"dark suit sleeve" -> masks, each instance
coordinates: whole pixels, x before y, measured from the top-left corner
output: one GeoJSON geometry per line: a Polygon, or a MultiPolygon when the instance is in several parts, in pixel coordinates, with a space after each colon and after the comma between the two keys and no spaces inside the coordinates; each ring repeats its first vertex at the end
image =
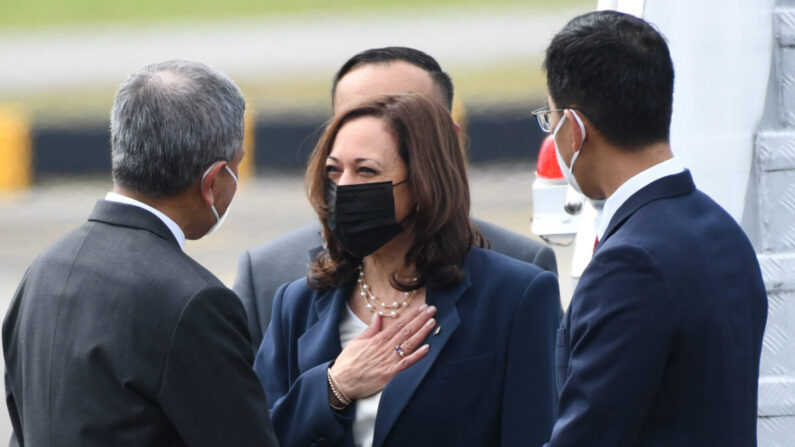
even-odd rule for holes
{"type": "Polygon", "coordinates": [[[268,417],[264,392],[251,367],[253,356],[247,332],[244,312],[235,294],[226,288],[212,287],[203,290],[191,298],[183,310],[174,330],[169,346],[158,397],[164,411],[188,446],[202,446],[237,445],[242,446],[278,446],[268,417]]]}
{"type": "Polygon", "coordinates": [[[252,267],[251,252],[246,250],[241,256],[239,261],[233,289],[239,297],[245,310],[248,322],[248,327],[251,339],[253,349],[256,350],[259,346],[263,337],[263,328],[266,327],[270,319],[270,307],[263,309],[261,314],[257,302],[252,267]]]}
{"type": "Polygon", "coordinates": [[[503,396],[501,437],[503,446],[538,446],[549,439],[554,420],[555,408],[557,401],[554,377],[554,347],[556,331],[560,321],[561,312],[557,280],[551,273],[545,272],[536,276],[524,291],[520,304],[513,318],[511,334],[509,342],[503,396]]]}
{"type": "Polygon", "coordinates": [[[2,333],[3,351],[5,363],[4,379],[5,393],[7,408],[11,424],[13,429],[9,443],[9,447],[16,447],[24,444],[21,416],[21,412],[17,402],[17,397],[14,393],[14,387],[9,372],[14,366],[20,364],[18,342],[11,343],[20,336],[16,334],[19,315],[22,299],[28,278],[29,270],[27,270],[24,275],[12,299],[2,326],[2,333]]]}
{"type": "Polygon", "coordinates": [[[572,304],[569,329],[561,329],[563,338],[568,333],[570,339],[557,341],[568,353],[568,365],[562,375],[559,414],[550,442],[551,447],[578,446],[624,446],[635,445],[643,422],[659,386],[678,318],[667,282],[654,259],[642,248],[625,244],[600,250],[590,264],[577,288],[572,304]]]}
{"type": "Polygon", "coordinates": [[[556,256],[554,250],[550,247],[539,244],[539,248],[531,262],[536,265],[545,270],[557,275],[557,265],[556,256]]]}
{"type": "Polygon", "coordinates": [[[528,237],[508,230],[488,222],[478,219],[473,219],[482,234],[489,242],[491,249],[497,252],[521,261],[534,264],[541,268],[557,275],[557,265],[555,253],[550,247],[543,243],[532,239],[528,237]]]}
{"type": "Polygon", "coordinates": [[[13,430],[9,443],[9,447],[15,447],[20,445],[20,444],[17,438],[17,433],[22,434],[19,417],[19,413],[14,395],[11,391],[11,385],[9,382],[8,374],[7,370],[4,376],[5,378],[6,402],[13,430]]]}
{"type": "Polygon", "coordinates": [[[339,443],[352,422],[354,404],[339,414],[330,408],[328,401],[326,372],[329,362],[315,366],[292,378],[291,375],[297,374],[297,367],[291,367],[288,358],[288,351],[295,340],[287,339],[290,328],[282,308],[284,304],[287,285],[283,285],[276,293],[273,310],[273,317],[267,330],[255,362],[255,370],[266,391],[271,418],[278,437],[283,447],[312,445],[325,442],[335,446],[339,443]]]}

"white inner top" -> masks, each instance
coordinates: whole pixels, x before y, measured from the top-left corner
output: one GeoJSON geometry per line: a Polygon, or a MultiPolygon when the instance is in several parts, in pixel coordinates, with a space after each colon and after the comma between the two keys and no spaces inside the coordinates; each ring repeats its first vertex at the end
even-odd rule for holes
{"type": "MultiPolygon", "coordinates": [[[[353,424],[353,431],[354,445],[357,447],[371,447],[373,442],[374,430],[375,424],[381,393],[381,391],[369,397],[358,399],[353,402],[356,406],[355,417],[353,424]]],[[[340,339],[343,350],[348,342],[360,334],[367,328],[367,324],[363,322],[357,317],[346,302],[346,307],[347,312],[342,313],[340,320],[340,339]]]]}

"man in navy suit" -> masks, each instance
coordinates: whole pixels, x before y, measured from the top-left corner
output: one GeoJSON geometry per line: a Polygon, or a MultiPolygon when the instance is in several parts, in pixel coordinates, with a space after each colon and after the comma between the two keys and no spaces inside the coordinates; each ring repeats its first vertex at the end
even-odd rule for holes
{"type": "MultiPolygon", "coordinates": [[[[756,446],[756,415],[759,360],[767,308],[766,296],[757,259],[749,240],[731,216],[695,187],[690,173],[673,154],[669,144],[674,72],[664,37],[642,19],[611,11],[598,11],[574,18],[552,39],[544,63],[549,93],[548,106],[535,112],[543,129],[554,134],[559,165],[570,184],[591,199],[606,199],[594,256],[581,278],[557,334],[556,361],[560,411],[548,446],[756,446]]],[[[703,119],[714,119],[706,103],[703,119]]]]}

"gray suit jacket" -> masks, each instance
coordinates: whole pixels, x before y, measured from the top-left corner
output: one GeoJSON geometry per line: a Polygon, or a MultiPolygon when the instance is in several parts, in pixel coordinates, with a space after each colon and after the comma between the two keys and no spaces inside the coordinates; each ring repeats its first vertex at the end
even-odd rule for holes
{"type": "Polygon", "coordinates": [[[6,368],[6,399],[15,435],[21,445],[42,446],[276,446],[263,389],[252,369],[253,357],[244,310],[235,294],[181,250],[171,231],[157,217],[138,207],[100,200],[88,221],[42,253],[27,271],[13,299],[3,325],[3,345],[6,368]]]}
{"type": "MultiPolygon", "coordinates": [[[[274,295],[279,286],[307,275],[309,263],[321,249],[321,226],[319,222],[315,222],[243,253],[240,259],[233,288],[241,299],[248,315],[249,327],[254,348],[258,349],[270,320],[274,295]]],[[[475,223],[491,245],[491,249],[518,260],[534,264],[545,270],[557,274],[555,253],[550,247],[526,237],[481,220],[475,219],[475,223]]]]}

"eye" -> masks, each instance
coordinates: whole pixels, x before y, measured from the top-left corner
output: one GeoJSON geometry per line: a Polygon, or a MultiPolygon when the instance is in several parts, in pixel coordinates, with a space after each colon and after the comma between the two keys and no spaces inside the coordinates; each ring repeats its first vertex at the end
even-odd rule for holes
{"type": "Polygon", "coordinates": [[[358,173],[368,175],[377,175],[378,171],[372,168],[366,167],[367,166],[362,166],[358,168],[358,173]]]}
{"type": "Polygon", "coordinates": [[[341,171],[335,166],[333,165],[327,165],[325,168],[327,174],[337,173],[341,171]]]}

